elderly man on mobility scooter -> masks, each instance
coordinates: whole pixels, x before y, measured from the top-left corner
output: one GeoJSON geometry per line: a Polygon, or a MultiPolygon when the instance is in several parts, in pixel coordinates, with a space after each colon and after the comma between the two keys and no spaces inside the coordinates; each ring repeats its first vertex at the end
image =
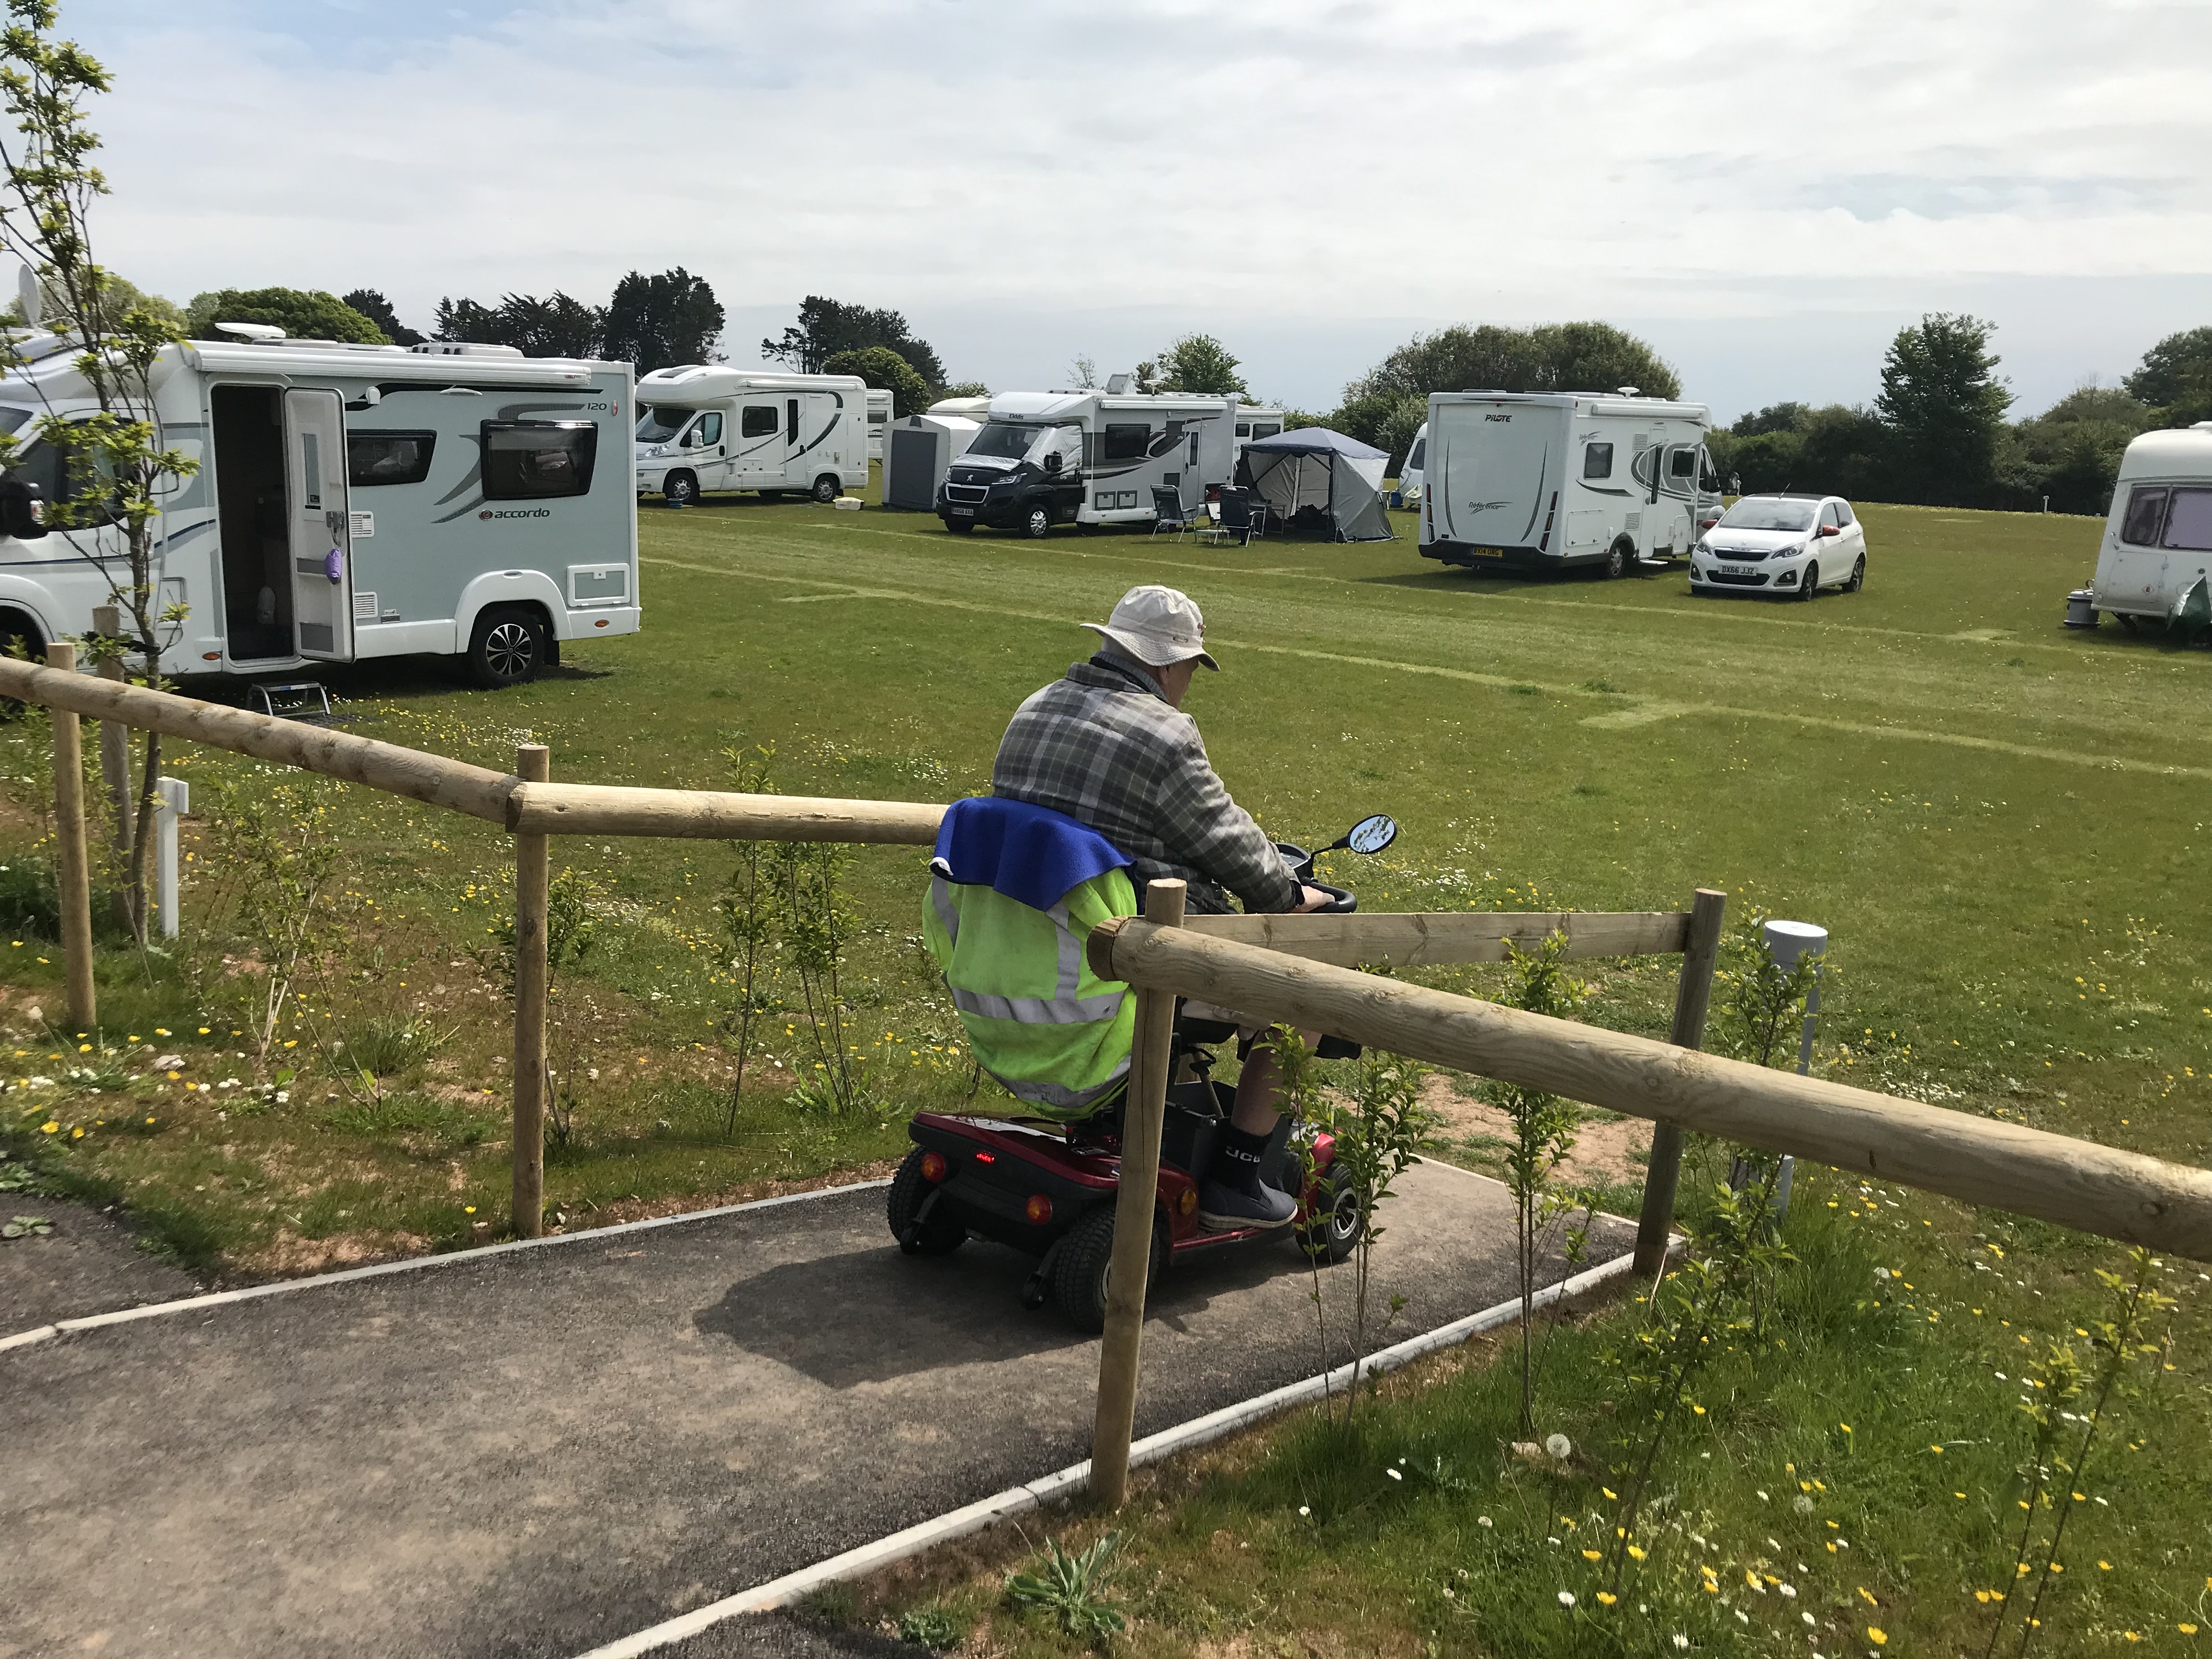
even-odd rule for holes
{"type": "MultiPolygon", "coordinates": [[[[1231,891],[1253,912],[1310,912],[1331,902],[1332,895],[1294,878],[1274,844],[1230,794],[1211,766],[1195,721],[1180,709],[1198,667],[1219,668],[1205,647],[1200,607],[1176,589],[1143,585],[1125,594],[1105,624],[1085,624],[1103,636],[1102,650],[1024,702],[1004,735],[992,775],[994,797],[1048,809],[1093,830],[1127,860],[1134,908],[1140,914],[1144,885],[1153,878],[1176,878],[1187,882],[1188,910],[1226,914],[1231,891]]],[[[1187,1004],[1185,1017],[1237,1024],[1247,1044],[1233,1111],[1210,1170],[1198,1172],[1200,1219],[1214,1229],[1283,1226],[1294,1218],[1295,1200],[1261,1180],[1262,1158],[1276,1124],[1279,1070],[1255,1023],[1230,1011],[1187,1004]]],[[[1129,1036],[1125,1020],[1116,1036],[1125,1073],[1129,1036]]]]}

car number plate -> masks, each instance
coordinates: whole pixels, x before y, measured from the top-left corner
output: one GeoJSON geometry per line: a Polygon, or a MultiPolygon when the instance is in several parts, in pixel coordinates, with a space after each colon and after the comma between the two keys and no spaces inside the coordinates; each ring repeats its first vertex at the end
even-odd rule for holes
{"type": "Polygon", "coordinates": [[[975,509],[971,507],[963,507],[954,506],[948,509],[952,516],[971,518],[975,516],[975,509]]]}
{"type": "Polygon", "coordinates": [[[1744,565],[1723,565],[1719,568],[1723,573],[1730,575],[1741,576],[1753,574],[1751,567],[1744,565]]]}
{"type": "Polygon", "coordinates": [[[1469,550],[1472,556],[1479,557],[1493,558],[1503,558],[1505,555],[1505,550],[1501,547],[1491,546],[1473,546],[1469,550]]]}

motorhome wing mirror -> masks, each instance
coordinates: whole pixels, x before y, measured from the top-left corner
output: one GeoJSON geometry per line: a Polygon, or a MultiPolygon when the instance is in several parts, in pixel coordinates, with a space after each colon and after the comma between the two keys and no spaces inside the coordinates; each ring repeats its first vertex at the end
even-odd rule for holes
{"type": "Polygon", "coordinates": [[[1043,467],[1048,472],[1057,472],[1061,469],[1062,457],[1057,451],[1047,453],[1043,458],[1043,467]]]}
{"type": "Polygon", "coordinates": [[[1393,842],[1399,830],[1393,818],[1386,815],[1373,815],[1360,821],[1346,836],[1345,843],[1351,850],[1362,854],[1376,854],[1393,842]]]}
{"type": "Polygon", "coordinates": [[[15,539],[27,540],[45,537],[49,528],[40,520],[40,492],[37,486],[15,478],[0,478],[0,532],[15,539]]]}

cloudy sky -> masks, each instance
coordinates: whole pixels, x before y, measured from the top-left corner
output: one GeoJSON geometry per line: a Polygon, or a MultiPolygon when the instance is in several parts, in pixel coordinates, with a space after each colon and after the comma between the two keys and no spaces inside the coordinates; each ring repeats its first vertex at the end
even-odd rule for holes
{"type": "Polygon", "coordinates": [[[902,310],[956,376],[1007,389],[1057,383],[1078,353],[1111,370],[1193,329],[1218,334],[1243,360],[1255,391],[1314,409],[1409,334],[1451,322],[1606,318],[1648,337],[1723,417],[1779,398],[1868,399],[1889,336],[1927,309],[1967,309],[1991,319],[2023,414],[2092,377],[2115,381],[2160,335],[2212,319],[2212,6],[2201,0],[2029,0],[1516,3],[999,0],[544,0],[522,7],[496,0],[64,0],[63,25],[116,73],[94,117],[116,191],[100,220],[106,262],[177,301],[217,286],[378,287],[419,327],[439,295],[562,289],[599,301],[624,270],[683,264],[709,280],[730,312],[729,358],[749,362],[807,292],[902,310]]]}

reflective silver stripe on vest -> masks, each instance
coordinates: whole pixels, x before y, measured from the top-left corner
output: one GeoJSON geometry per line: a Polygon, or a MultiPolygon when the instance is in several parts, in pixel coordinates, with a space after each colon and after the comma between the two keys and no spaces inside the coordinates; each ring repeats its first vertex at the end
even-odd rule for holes
{"type": "Polygon", "coordinates": [[[1076,1024],[1110,1020],[1117,1017],[1127,992],[1121,991],[1090,998],[1011,998],[951,988],[951,995],[957,1010],[981,1017],[1031,1024],[1076,1024]]]}
{"type": "Polygon", "coordinates": [[[1061,1000],[1073,1000],[1079,988],[1083,962],[1083,940],[1073,932],[1070,914],[1064,899],[1046,913],[1053,921],[1057,932],[1058,957],[1058,981],[1055,996],[1061,1000]]]}
{"type": "Polygon", "coordinates": [[[939,922],[945,928],[950,943],[957,943],[959,921],[958,908],[952,900],[950,883],[942,873],[936,873],[934,866],[931,890],[932,901],[939,922]]]}
{"type": "Polygon", "coordinates": [[[1089,1107],[1118,1091],[1122,1087],[1129,1068],[1129,1060],[1125,1055],[1109,1079],[1099,1085],[1084,1088],[1076,1088],[1042,1082],[1011,1080],[994,1073],[989,1073],[1017,1097],[1060,1110],[1078,1109],[1089,1107]]]}

